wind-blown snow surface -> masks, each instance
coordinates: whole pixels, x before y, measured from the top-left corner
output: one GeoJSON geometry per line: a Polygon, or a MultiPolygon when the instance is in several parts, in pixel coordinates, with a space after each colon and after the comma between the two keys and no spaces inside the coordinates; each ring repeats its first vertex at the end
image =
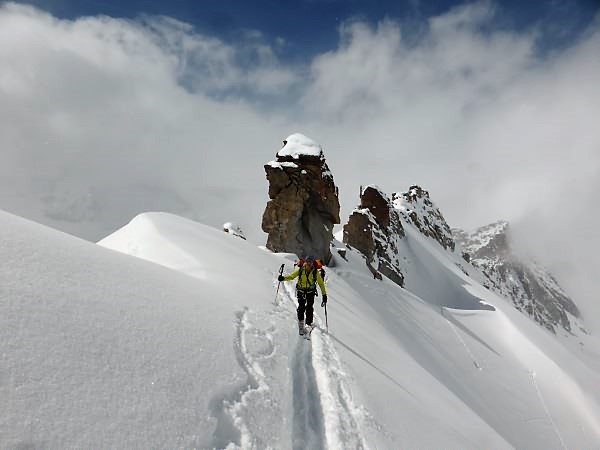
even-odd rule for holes
{"type": "Polygon", "coordinates": [[[293,283],[284,284],[276,298],[276,270],[285,261],[288,272],[293,266],[288,258],[263,251],[234,236],[169,214],[143,214],[97,246],[5,213],[0,213],[0,256],[3,262],[0,283],[0,448],[139,448],[348,449],[352,448],[487,449],[591,449],[600,447],[600,410],[598,406],[599,375],[558,343],[555,339],[463,273],[437,243],[408,225],[402,252],[407,269],[407,289],[372,278],[359,254],[348,250],[347,261],[335,255],[336,267],[328,269],[329,305],[329,334],[325,330],[323,310],[317,306],[317,328],[310,342],[300,339],[296,332],[293,283]],[[136,258],[103,247],[130,253],[136,258]]]}

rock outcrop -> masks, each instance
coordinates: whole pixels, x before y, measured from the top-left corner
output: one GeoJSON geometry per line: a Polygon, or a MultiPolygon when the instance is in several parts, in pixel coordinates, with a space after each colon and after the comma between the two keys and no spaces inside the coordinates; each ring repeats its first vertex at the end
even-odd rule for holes
{"type": "Polygon", "coordinates": [[[338,190],[334,183],[333,177],[326,163],[323,151],[320,145],[303,135],[296,133],[284,140],[284,146],[276,155],[276,161],[272,161],[264,166],[269,184],[268,194],[270,199],[263,214],[262,228],[268,235],[266,247],[275,252],[285,252],[294,253],[301,257],[309,254],[321,259],[328,265],[332,257],[330,247],[333,236],[333,226],[340,222],[339,214],[340,208],[338,197],[338,190]]]}
{"type": "Polygon", "coordinates": [[[351,214],[348,221],[343,230],[343,242],[358,250],[365,256],[367,265],[376,278],[381,273],[402,287],[404,284],[404,277],[401,271],[398,247],[399,240],[405,236],[398,211],[394,209],[389,198],[376,186],[368,186],[361,192],[360,205],[351,214]]]}
{"type": "Polygon", "coordinates": [[[413,184],[406,193],[394,193],[392,197],[393,206],[403,214],[408,222],[413,224],[423,234],[434,239],[443,247],[447,250],[454,251],[455,247],[455,243],[451,228],[448,225],[440,211],[430,199],[428,191],[424,190],[419,186],[413,184]]]}
{"type": "Polygon", "coordinates": [[[580,317],[578,308],[562,289],[557,282],[548,272],[533,261],[527,261],[515,255],[510,245],[508,222],[500,221],[495,223],[482,227],[470,234],[458,229],[453,230],[456,241],[469,256],[471,264],[481,270],[485,278],[484,286],[511,300],[516,308],[522,312],[527,314],[537,322],[555,334],[558,326],[569,332],[573,332],[568,313],[574,318],[580,317]]]}

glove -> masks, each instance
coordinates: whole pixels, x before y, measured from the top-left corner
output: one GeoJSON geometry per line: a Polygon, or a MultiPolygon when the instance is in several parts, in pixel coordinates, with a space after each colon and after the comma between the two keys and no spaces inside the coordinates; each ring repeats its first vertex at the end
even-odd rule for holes
{"type": "Polygon", "coordinates": [[[285,280],[284,276],[283,275],[279,275],[278,277],[278,281],[281,282],[285,280]]]}
{"type": "Polygon", "coordinates": [[[322,296],[322,300],[321,307],[324,307],[326,304],[328,299],[327,294],[325,294],[322,296]]]}

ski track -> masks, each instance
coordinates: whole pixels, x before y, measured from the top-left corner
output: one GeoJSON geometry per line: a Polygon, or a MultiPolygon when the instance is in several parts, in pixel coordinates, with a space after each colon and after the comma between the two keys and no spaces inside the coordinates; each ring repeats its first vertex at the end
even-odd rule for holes
{"type": "Polygon", "coordinates": [[[302,450],[306,448],[317,450],[326,449],[322,409],[315,372],[312,362],[312,349],[310,343],[298,335],[298,339],[290,339],[292,354],[290,373],[292,378],[293,394],[293,415],[292,446],[293,450],[302,450]]]}
{"type": "Polygon", "coordinates": [[[238,389],[223,399],[215,401],[218,405],[213,412],[217,422],[213,447],[230,450],[297,449],[325,450],[330,449],[368,449],[360,430],[370,414],[363,408],[357,408],[354,404],[348,383],[349,375],[344,371],[333,342],[322,328],[320,319],[315,313],[315,329],[309,342],[297,334],[295,288],[282,284],[272,310],[259,312],[246,308],[236,314],[233,346],[239,364],[247,376],[238,389]]]}
{"type": "Polygon", "coordinates": [[[447,318],[445,317],[444,312],[444,306],[441,309],[441,314],[444,318],[451,329],[469,356],[475,367],[479,370],[483,370],[483,367],[479,363],[467,344],[458,332],[455,325],[447,318]]]}
{"type": "Polygon", "coordinates": [[[537,396],[548,420],[560,443],[562,449],[567,450],[567,447],[558,427],[552,416],[536,380],[536,371],[528,371],[537,396]]]}
{"type": "MultiPolygon", "coordinates": [[[[298,447],[294,444],[293,448],[330,449],[368,449],[361,432],[361,419],[366,413],[354,405],[350,389],[347,384],[348,374],[343,370],[341,361],[337,355],[333,342],[324,331],[319,316],[315,312],[314,319],[316,327],[309,342],[298,335],[296,350],[291,357],[293,363],[291,376],[294,384],[294,409],[300,404],[304,413],[294,415],[294,431],[293,442],[303,444],[298,447]],[[315,442],[305,439],[304,429],[313,434],[315,442]],[[314,421],[320,422],[318,429],[314,421]]],[[[289,314],[295,319],[296,305],[297,303],[294,286],[285,285],[284,294],[287,300],[289,314]]]]}

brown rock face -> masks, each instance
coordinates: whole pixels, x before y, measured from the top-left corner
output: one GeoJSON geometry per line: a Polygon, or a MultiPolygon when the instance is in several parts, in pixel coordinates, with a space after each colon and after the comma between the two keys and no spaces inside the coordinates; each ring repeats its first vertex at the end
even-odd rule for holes
{"type": "Polygon", "coordinates": [[[361,194],[361,202],[359,208],[355,209],[351,215],[348,222],[344,227],[343,238],[344,242],[360,251],[366,258],[367,265],[376,278],[380,278],[381,273],[402,287],[404,283],[404,277],[401,271],[398,250],[398,243],[405,235],[400,219],[399,213],[393,207],[387,196],[374,186],[368,186],[361,194]]]}
{"type": "Polygon", "coordinates": [[[344,227],[343,234],[343,242],[358,250],[367,258],[367,261],[371,261],[375,252],[375,241],[373,233],[373,229],[376,225],[376,224],[369,215],[367,211],[361,210],[355,210],[350,216],[348,222],[344,227]]]}
{"type": "Polygon", "coordinates": [[[269,184],[269,201],[263,214],[262,228],[268,235],[266,247],[275,252],[285,252],[294,253],[299,256],[312,255],[323,260],[327,265],[331,259],[330,243],[333,237],[333,225],[340,222],[338,192],[320,146],[305,136],[297,134],[288,137],[284,142],[284,146],[277,154],[277,159],[264,166],[269,184]]]}
{"type": "Polygon", "coordinates": [[[389,227],[390,223],[390,210],[392,206],[387,198],[377,189],[369,185],[362,193],[360,201],[360,208],[362,209],[367,208],[375,217],[378,223],[385,228],[389,227]]]}

